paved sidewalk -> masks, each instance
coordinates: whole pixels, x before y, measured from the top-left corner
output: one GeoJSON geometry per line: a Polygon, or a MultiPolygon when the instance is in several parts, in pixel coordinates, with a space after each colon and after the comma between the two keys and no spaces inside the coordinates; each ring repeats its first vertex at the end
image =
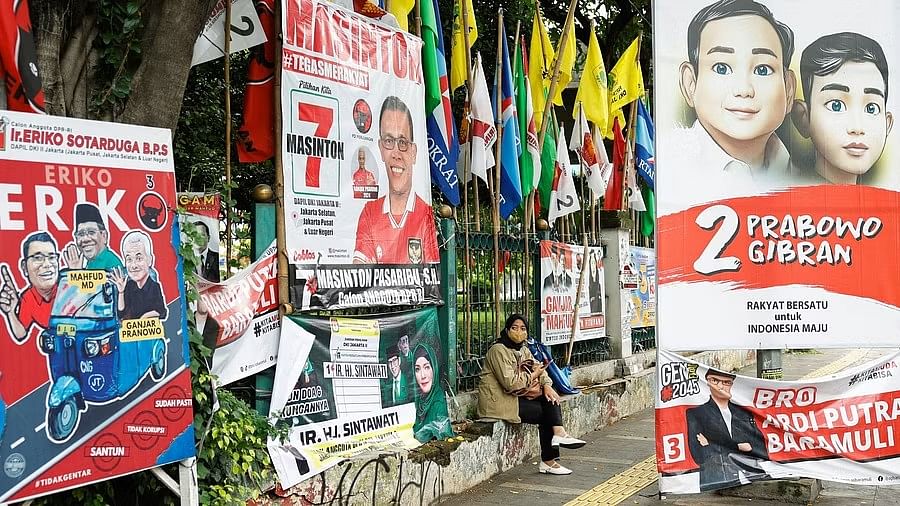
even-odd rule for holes
{"type": "MultiPolygon", "coordinates": [[[[653,409],[647,409],[636,415],[584,436],[588,444],[579,450],[562,450],[561,463],[574,471],[570,476],[541,475],[537,471],[539,458],[535,457],[479,486],[447,500],[444,504],[472,506],[497,506],[562,505],[579,499],[578,504],[633,504],[638,505],[666,503],[678,505],[685,504],[723,505],[746,504],[784,504],[783,502],[729,498],[713,493],[659,498],[656,480],[653,409]]],[[[786,379],[828,375],[879,357],[890,350],[828,350],[803,353],[783,354],[783,368],[786,379]]],[[[853,486],[829,482],[824,484],[817,505],[900,505],[900,487],[875,487],[853,486]]],[[[755,365],[740,371],[742,375],[755,376],[755,365]]]]}

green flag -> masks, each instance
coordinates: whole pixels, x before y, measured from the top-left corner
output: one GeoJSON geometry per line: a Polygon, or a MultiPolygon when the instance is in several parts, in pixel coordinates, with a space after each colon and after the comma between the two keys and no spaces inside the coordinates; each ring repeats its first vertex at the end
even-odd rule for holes
{"type": "Polygon", "coordinates": [[[440,73],[437,60],[438,56],[438,34],[442,27],[438,26],[433,1],[426,0],[419,3],[422,21],[422,37],[424,44],[422,52],[422,62],[425,86],[425,114],[430,114],[441,102],[440,73]]]}
{"type": "Polygon", "coordinates": [[[653,190],[647,186],[643,186],[642,189],[643,196],[646,207],[646,212],[641,213],[641,232],[643,236],[650,237],[654,234],[655,208],[655,196],[653,190]]]}
{"type": "Polygon", "coordinates": [[[555,174],[555,168],[557,156],[556,125],[551,116],[550,123],[547,127],[541,154],[541,172],[539,185],[539,189],[541,206],[544,211],[549,210],[551,196],[555,174]]]}
{"type": "MultiPolygon", "coordinates": [[[[527,81],[527,75],[524,65],[524,60],[522,44],[516,40],[515,59],[515,83],[516,103],[521,139],[523,143],[519,163],[523,197],[528,196],[535,188],[534,160],[538,152],[537,141],[529,85],[527,81]]],[[[528,200],[523,198],[522,205],[528,200]]]]}

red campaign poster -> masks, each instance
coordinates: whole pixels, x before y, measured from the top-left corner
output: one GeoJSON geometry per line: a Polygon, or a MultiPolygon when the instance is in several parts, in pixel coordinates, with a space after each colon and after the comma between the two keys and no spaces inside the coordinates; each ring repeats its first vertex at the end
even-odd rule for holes
{"type": "Polygon", "coordinates": [[[0,502],[23,500],[177,461],[194,455],[190,382],[180,260],[176,253],[175,190],[171,137],[169,130],[3,111],[0,115],[0,315],[0,458],[0,502]]]}

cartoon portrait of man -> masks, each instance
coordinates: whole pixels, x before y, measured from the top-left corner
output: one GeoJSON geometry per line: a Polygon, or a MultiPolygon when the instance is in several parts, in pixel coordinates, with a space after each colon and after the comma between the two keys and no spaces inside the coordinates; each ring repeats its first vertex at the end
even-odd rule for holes
{"type": "Polygon", "coordinates": [[[6,264],[1,266],[2,278],[0,286],[0,310],[4,315],[9,333],[18,344],[24,342],[30,329],[34,325],[44,329],[48,327],[52,308],[56,295],[57,283],[59,279],[59,262],[60,256],[57,250],[57,243],[49,233],[41,231],[30,234],[22,243],[20,269],[28,284],[21,293],[6,264]]]}
{"type": "Polygon", "coordinates": [[[817,183],[856,184],[861,176],[867,173],[882,155],[893,121],[892,114],[887,110],[888,86],[888,63],[882,48],[875,40],[857,33],[841,32],[820,37],[807,47],[801,55],[800,68],[803,101],[797,100],[794,106],[792,118],[800,134],[807,138],[811,138],[815,148],[814,172],[807,173],[817,183]]]}
{"type": "Polygon", "coordinates": [[[106,225],[98,208],[94,204],[82,202],[75,205],[74,212],[75,219],[74,244],[69,244],[65,250],[66,262],[70,269],[93,269],[110,271],[123,268],[122,260],[112,251],[108,247],[109,235],[106,225]]]}
{"type": "Polygon", "coordinates": [[[702,9],[694,16],[687,29],[687,59],[679,66],[679,81],[681,93],[686,103],[696,115],[696,121],[682,133],[677,145],[683,145],[684,165],[704,178],[711,175],[741,182],[787,176],[790,168],[790,154],[775,132],[791,110],[796,88],[796,77],[789,67],[794,49],[794,35],[792,29],[775,19],[768,7],[752,0],[720,0],[702,9]]]}
{"type": "Polygon", "coordinates": [[[110,278],[118,289],[118,312],[121,319],[132,319],[158,317],[163,320],[167,317],[167,310],[161,287],[151,274],[151,270],[154,264],[152,242],[147,234],[138,230],[131,230],[122,239],[122,251],[125,257],[125,268],[127,276],[118,268],[110,273],[110,278]]]}
{"type": "Polygon", "coordinates": [[[396,96],[387,96],[382,105],[379,118],[379,149],[386,173],[388,190],[386,195],[365,204],[359,216],[353,261],[359,263],[409,264],[415,259],[410,256],[417,253],[410,245],[414,238],[422,244],[424,262],[435,263],[439,261],[439,255],[435,239],[437,236],[432,209],[413,189],[414,171],[417,154],[417,145],[415,141],[412,116],[408,107],[396,96]]]}
{"type": "Polygon", "coordinates": [[[758,479],[765,473],[756,466],[758,460],[768,460],[768,453],[763,436],[750,412],[731,401],[735,375],[710,369],[706,372],[706,381],[709,387],[710,398],[706,403],[687,410],[688,442],[692,457],[699,466],[701,491],[749,483],[751,478],[758,479]]]}

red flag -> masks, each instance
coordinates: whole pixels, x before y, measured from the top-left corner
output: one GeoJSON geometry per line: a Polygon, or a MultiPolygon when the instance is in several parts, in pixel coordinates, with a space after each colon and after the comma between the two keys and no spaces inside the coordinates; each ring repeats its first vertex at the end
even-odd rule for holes
{"type": "Polygon", "coordinates": [[[268,42],[254,48],[248,68],[247,84],[244,97],[243,123],[238,131],[237,153],[239,161],[243,163],[261,162],[273,157],[275,148],[274,135],[275,114],[274,113],[274,41],[276,36],[274,10],[274,0],[256,0],[254,4],[268,42]]]}
{"type": "Polygon", "coordinates": [[[624,176],[624,172],[626,145],[627,144],[617,117],[613,125],[614,142],[613,143],[613,172],[612,179],[607,187],[604,202],[604,210],[622,210],[624,176]]]}
{"type": "Polygon", "coordinates": [[[44,113],[44,94],[38,69],[36,52],[32,32],[27,0],[0,0],[0,75],[5,75],[7,108],[14,111],[44,113]]]}

